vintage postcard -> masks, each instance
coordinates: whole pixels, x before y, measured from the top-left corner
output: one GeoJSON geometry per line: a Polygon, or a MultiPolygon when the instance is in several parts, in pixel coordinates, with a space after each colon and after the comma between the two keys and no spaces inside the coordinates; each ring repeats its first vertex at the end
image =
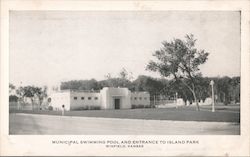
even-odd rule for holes
{"type": "Polygon", "coordinates": [[[30,156],[34,155],[97,156],[250,156],[249,130],[250,126],[249,107],[249,58],[249,39],[250,1],[157,1],[113,1],[63,0],[57,1],[15,0],[11,1],[1,0],[1,136],[0,155],[15,155],[30,156]]]}

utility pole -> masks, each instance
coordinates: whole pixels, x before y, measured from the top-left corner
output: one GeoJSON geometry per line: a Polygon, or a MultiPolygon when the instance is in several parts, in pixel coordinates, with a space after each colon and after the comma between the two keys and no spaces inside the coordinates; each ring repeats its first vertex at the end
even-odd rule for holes
{"type": "Polygon", "coordinates": [[[154,94],[154,96],[154,108],[155,106],[156,101],[155,103],[156,99],[155,101],[156,97],[154,94]]]}
{"type": "Polygon", "coordinates": [[[214,87],[213,89],[214,82],[215,81],[211,80],[210,83],[212,90],[212,112],[215,112],[215,107],[214,94],[214,87]]]}
{"type": "Polygon", "coordinates": [[[178,93],[176,91],[175,95],[176,99],[176,108],[178,108],[177,100],[178,98],[178,93]]]}

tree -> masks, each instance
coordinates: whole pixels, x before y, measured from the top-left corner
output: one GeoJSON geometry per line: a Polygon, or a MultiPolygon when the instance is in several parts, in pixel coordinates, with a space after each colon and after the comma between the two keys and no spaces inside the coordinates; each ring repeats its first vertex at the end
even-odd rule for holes
{"type": "Polygon", "coordinates": [[[236,102],[240,102],[240,77],[234,77],[231,79],[231,83],[230,86],[231,84],[230,89],[230,94],[232,98],[232,100],[234,100],[236,102]]]}
{"type": "Polygon", "coordinates": [[[22,87],[22,86],[18,88],[17,91],[16,91],[19,98],[20,103],[21,102],[25,102],[24,101],[25,98],[29,98],[31,101],[32,106],[32,110],[34,110],[34,102],[35,98],[38,98],[39,102],[39,104],[40,106],[43,100],[47,95],[47,89],[45,86],[43,89],[40,87],[30,86],[26,86],[22,87]]]}
{"type": "Polygon", "coordinates": [[[17,89],[16,88],[16,92],[18,97],[18,102],[22,107],[22,105],[24,102],[25,95],[24,94],[24,89],[22,86],[20,87],[17,89]]]}
{"type": "Polygon", "coordinates": [[[230,89],[230,80],[232,80],[228,77],[221,77],[223,78],[219,78],[215,81],[216,85],[215,87],[218,96],[222,103],[223,102],[224,104],[225,105],[229,104],[230,100],[229,87],[230,89]]]}
{"type": "Polygon", "coordinates": [[[227,77],[224,77],[220,78],[214,78],[215,80],[216,85],[215,92],[217,92],[218,97],[219,101],[224,103],[224,105],[227,105],[232,102],[230,101],[240,102],[240,77],[232,77],[234,78],[227,77]]]}
{"type": "Polygon", "coordinates": [[[9,98],[9,102],[17,102],[18,101],[18,97],[15,95],[10,95],[9,98]]]}
{"type": "Polygon", "coordinates": [[[9,94],[10,94],[14,91],[16,87],[12,84],[10,82],[9,87],[9,94]]]}
{"type": "Polygon", "coordinates": [[[182,99],[186,102],[188,99],[190,102],[193,101],[192,94],[189,89],[187,89],[185,85],[182,85],[184,84],[180,81],[178,81],[171,79],[173,80],[170,80],[169,84],[165,90],[166,90],[166,94],[172,97],[176,95],[177,92],[178,94],[178,96],[182,98],[184,98],[182,99]]]}
{"type": "Polygon", "coordinates": [[[154,57],[156,57],[156,61],[151,60],[145,69],[150,71],[159,72],[162,76],[167,77],[174,77],[175,81],[179,81],[183,83],[191,92],[192,94],[197,107],[197,110],[199,110],[199,105],[197,101],[197,95],[196,91],[197,77],[201,77],[201,73],[199,71],[199,66],[205,63],[209,54],[209,53],[205,52],[205,50],[198,50],[195,47],[196,40],[192,34],[185,36],[185,40],[177,39],[173,39],[172,41],[168,42],[166,41],[162,42],[163,46],[160,50],[155,51],[153,54],[154,57]]]}
{"type": "Polygon", "coordinates": [[[71,90],[93,90],[91,89],[95,90],[99,90],[100,88],[97,81],[95,79],[91,79],[89,80],[75,80],[64,82],[61,83],[60,88],[62,90],[70,89],[71,90]]]}
{"type": "Polygon", "coordinates": [[[16,95],[15,91],[16,87],[12,84],[10,82],[9,87],[9,102],[17,102],[18,101],[18,97],[16,95]]]}
{"type": "Polygon", "coordinates": [[[110,73],[108,73],[108,74],[104,76],[106,80],[99,81],[99,84],[100,88],[105,87],[124,87],[131,88],[132,83],[131,82],[131,81],[133,78],[132,72],[128,72],[125,68],[122,68],[120,72],[118,73],[118,77],[112,77],[110,73]]]}
{"type": "Polygon", "coordinates": [[[150,95],[162,94],[158,92],[160,91],[158,90],[161,90],[163,86],[163,84],[158,80],[154,78],[148,76],[142,75],[140,75],[133,83],[133,85],[135,89],[135,91],[147,91],[151,94],[150,95]]]}
{"type": "Polygon", "coordinates": [[[133,76],[132,72],[129,72],[124,68],[123,67],[119,74],[119,78],[126,80],[130,80],[129,81],[133,80],[133,76]]]}
{"type": "Polygon", "coordinates": [[[132,73],[127,71],[125,68],[122,68],[122,69],[119,74],[119,77],[117,78],[118,84],[118,86],[124,87],[128,87],[128,89],[131,85],[131,81],[133,78],[132,73]]]}
{"type": "Polygon", "coordinates": [[[22,89],[24,90],[24,96],[28,98],[30,98],[32,105],[32,110],[34,110],[34,97],[37,91],[37,89],[33,86],[26,86],[22,89]]]}
{"type": "Polygon", "coordinates": [[[210,82],[211,79],[200,77],[199,76],[196,80],[197,84],[196,85],[196,91],[198,100],[206,101],[205,100],[206,98],[212,95],[211,94],[212,90],[211,92],[210,82]],[[208,90],[209,88],[210,90],[208,90]]]}
{"type": "Polygon", "coordinates": [[[36,90],[35,94],[38,98],[39,102],[39,108],[41,108],[42,103],[45,97],[46,99],[47,95],[47,87],[46,86],[43,88],[36,87],[35,92],[36,90]]]}

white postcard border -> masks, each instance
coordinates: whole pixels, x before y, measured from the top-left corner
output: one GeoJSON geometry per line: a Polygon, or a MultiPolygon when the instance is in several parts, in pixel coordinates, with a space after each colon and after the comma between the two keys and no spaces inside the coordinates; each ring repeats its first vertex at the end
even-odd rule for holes
{"type": "Polygon", "coordinates": [[[250,66],[249,61],[250,57],[249,48],[249,19],[250,11],[249,6],[249,1],[238,1],[234,0],[228,1],[224,0],[212,1],[203,0],[199,1],[191,0],[184,1],[180,0],[176,1],[101,1],[74,0],[76,1],[64,0],[57,1],[53,0],[45,0],[41,1],[35,0],[2,0],[1,3],[1,98],[1,118],[1,130],[0,155],[85,155],[89,156],[93,155],[122,155],[155,156],[159,155],[170,156],[176,155],[183,156],[199,155],[214,156],[245,156],[250,155],[249,149],[250,145],[249,133],[250,127],[250,91],[249,76],[250,66]],[[156,11],[173,10],[200,11],[204,10],[209,11],[241,11],[241,105],[241,135],[205,135],[185,136],[181,135],[175,136],[152,135],[148,136],[122,135],[123,136],[102,135],[87,135],[89,136],[64,135],[8,135],[9,122],[8,101],[9,67],[9,10],[63,10],[82,11],[86,10],[105,11],[116,10],[125,11],[156,11]],[[121,140],[162,140],[171,141],[180,140],[189,141],[187,140],[199,141],[199,144],[152,144],[146,145],[142,148],[107,148],[102,144],[93,145],[89,144],[56,145],[51,143],[54,140],[76,141],[87,140],[121,140]]]}

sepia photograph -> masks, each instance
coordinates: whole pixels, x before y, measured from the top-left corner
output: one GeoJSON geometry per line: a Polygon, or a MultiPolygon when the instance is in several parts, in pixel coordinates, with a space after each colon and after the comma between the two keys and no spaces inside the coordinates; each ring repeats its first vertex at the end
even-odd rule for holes
{"type": "Polygon", "coordinates": [[[9,15],[9,135],[237,135],[241,135],[241,49],[241,11],[235,11],[130,11],[90,11],[10,10],[9,15]]]}
{"type": "Polygon", "coordinates": [[[250,110],[249,106],[250,102],[250,55],[249,50],[250,42],[250,0],[237,1],[233,0],[180,0],[176,1],[168,0],[107,0],[103,1],[95,0],[0,0],[0,88],[0,156],[250,156],[250,110]]]}

